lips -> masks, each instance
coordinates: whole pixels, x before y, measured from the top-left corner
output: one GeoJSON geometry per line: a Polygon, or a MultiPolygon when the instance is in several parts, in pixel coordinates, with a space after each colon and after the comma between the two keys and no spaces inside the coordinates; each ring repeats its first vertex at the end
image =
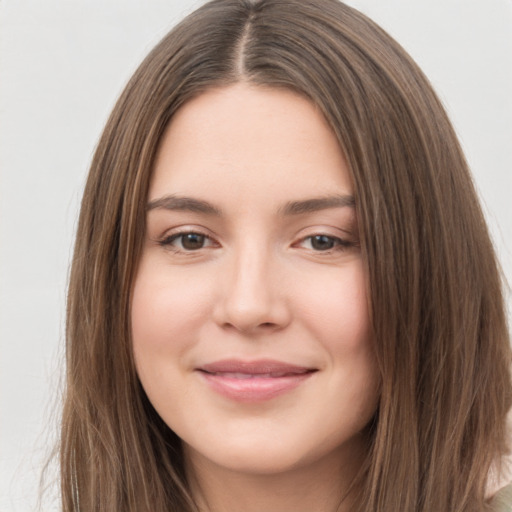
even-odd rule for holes
{"type": "Polygon", "coordinates": [[[249,362],[236,360],[223,360],[200,366],[197,370],[203,379],[210,387],[214,391],[232,400],[246,402],[256,402],[269,400],[295,389],[313,375],[317,370],[312,368],[290,364],[272,360],[262,360],[249,362]]]}

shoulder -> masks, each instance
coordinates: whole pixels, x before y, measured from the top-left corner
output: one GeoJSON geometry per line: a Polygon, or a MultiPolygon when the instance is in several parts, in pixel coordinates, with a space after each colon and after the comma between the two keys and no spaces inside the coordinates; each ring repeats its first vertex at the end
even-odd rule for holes
{"type": "Polygon", "coordinates": [[[494,496],[491,501],[491,512],[512,512],[512,482],[506,486],[500,489],[494,496]]]}

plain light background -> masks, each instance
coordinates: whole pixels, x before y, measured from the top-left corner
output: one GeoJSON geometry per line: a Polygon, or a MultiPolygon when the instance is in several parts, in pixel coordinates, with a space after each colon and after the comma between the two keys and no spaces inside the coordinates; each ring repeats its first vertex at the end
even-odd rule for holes
{"type": "MultiPolygon", "coordinates": [[[[35,509],[40,470],[56,438],[59,398],[58,390],[62,375],[66,283],[80,198],[90,160],[101,129],[122,88],[143,57],[177,21],[203,1],[183,0],[0,0],[0,512],[23,512],[35,509]]],[[[350,4],[374,18],[409,51],[429,77],[445,105],[459,135],[475,177],[499,256],[508,279],[512,281],[512,0],[350,0],[350,4]]],[[[46,503],[43,510],[58,510],[57,503],[46,503]]]]}

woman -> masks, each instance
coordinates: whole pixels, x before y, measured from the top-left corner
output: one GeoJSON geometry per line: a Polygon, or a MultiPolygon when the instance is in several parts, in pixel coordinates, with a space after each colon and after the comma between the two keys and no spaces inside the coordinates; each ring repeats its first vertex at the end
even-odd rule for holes
{"type": "Polygon", "coordinates": [[[206,4],[181,23],[150,53],[125,89],[108,122],[95,155],[83,199],[69,291],[67,342],[68,381],[62,432],[61,459],[64,510],[210,511],[252,510],[385,511],[477,511],[497,509],[504,494],[489,500],[503,484],[507,446],[505,418],[511,404],[508,335],[496,261],[464,158],[447,117],[424,76],[399,45],[363,15],[335,0],[274,1],[220,0],[206,4]]]}

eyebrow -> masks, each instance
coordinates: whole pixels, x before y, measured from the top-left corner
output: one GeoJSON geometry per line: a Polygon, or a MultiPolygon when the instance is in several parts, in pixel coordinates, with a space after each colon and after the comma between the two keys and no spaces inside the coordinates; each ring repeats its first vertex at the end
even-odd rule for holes
{"type": "MultiPolygon", "coordinates": [[[[287,216],[291,216],[304,214],[332,208],[355,207],[355,200],[353,195],[334,195],[328,196],[288,202],[278,210],[280,215],[287,216]]],[[[147,212],[156,209],[161,209],[177,211],[187,211],[200,213],[217,216],[222,216],[222,211],[212,204],[206,201],[185,196],[167,195],[149,202],[146,207],[147,212]]]]}
{"type": "Polygon", "coordinates": [[[221,211],[210,203],[206,201],[184,196],[169,195],[151,201],[147,204],[146,209],[148,211],[155,209],[162,209],[178,211],[188,211],[201,213],[209,215],[221,216],[221,211]]]}
{"type": "Polygon", "coordinates": [[[334,195],[330,196],[309,199],[305,200],[288,202],[280,211],[284,216],[305,214],[306,213],[310,213],[326,209],[348,207],[355,208],[355,200],[353,195],[334,195]]]}

